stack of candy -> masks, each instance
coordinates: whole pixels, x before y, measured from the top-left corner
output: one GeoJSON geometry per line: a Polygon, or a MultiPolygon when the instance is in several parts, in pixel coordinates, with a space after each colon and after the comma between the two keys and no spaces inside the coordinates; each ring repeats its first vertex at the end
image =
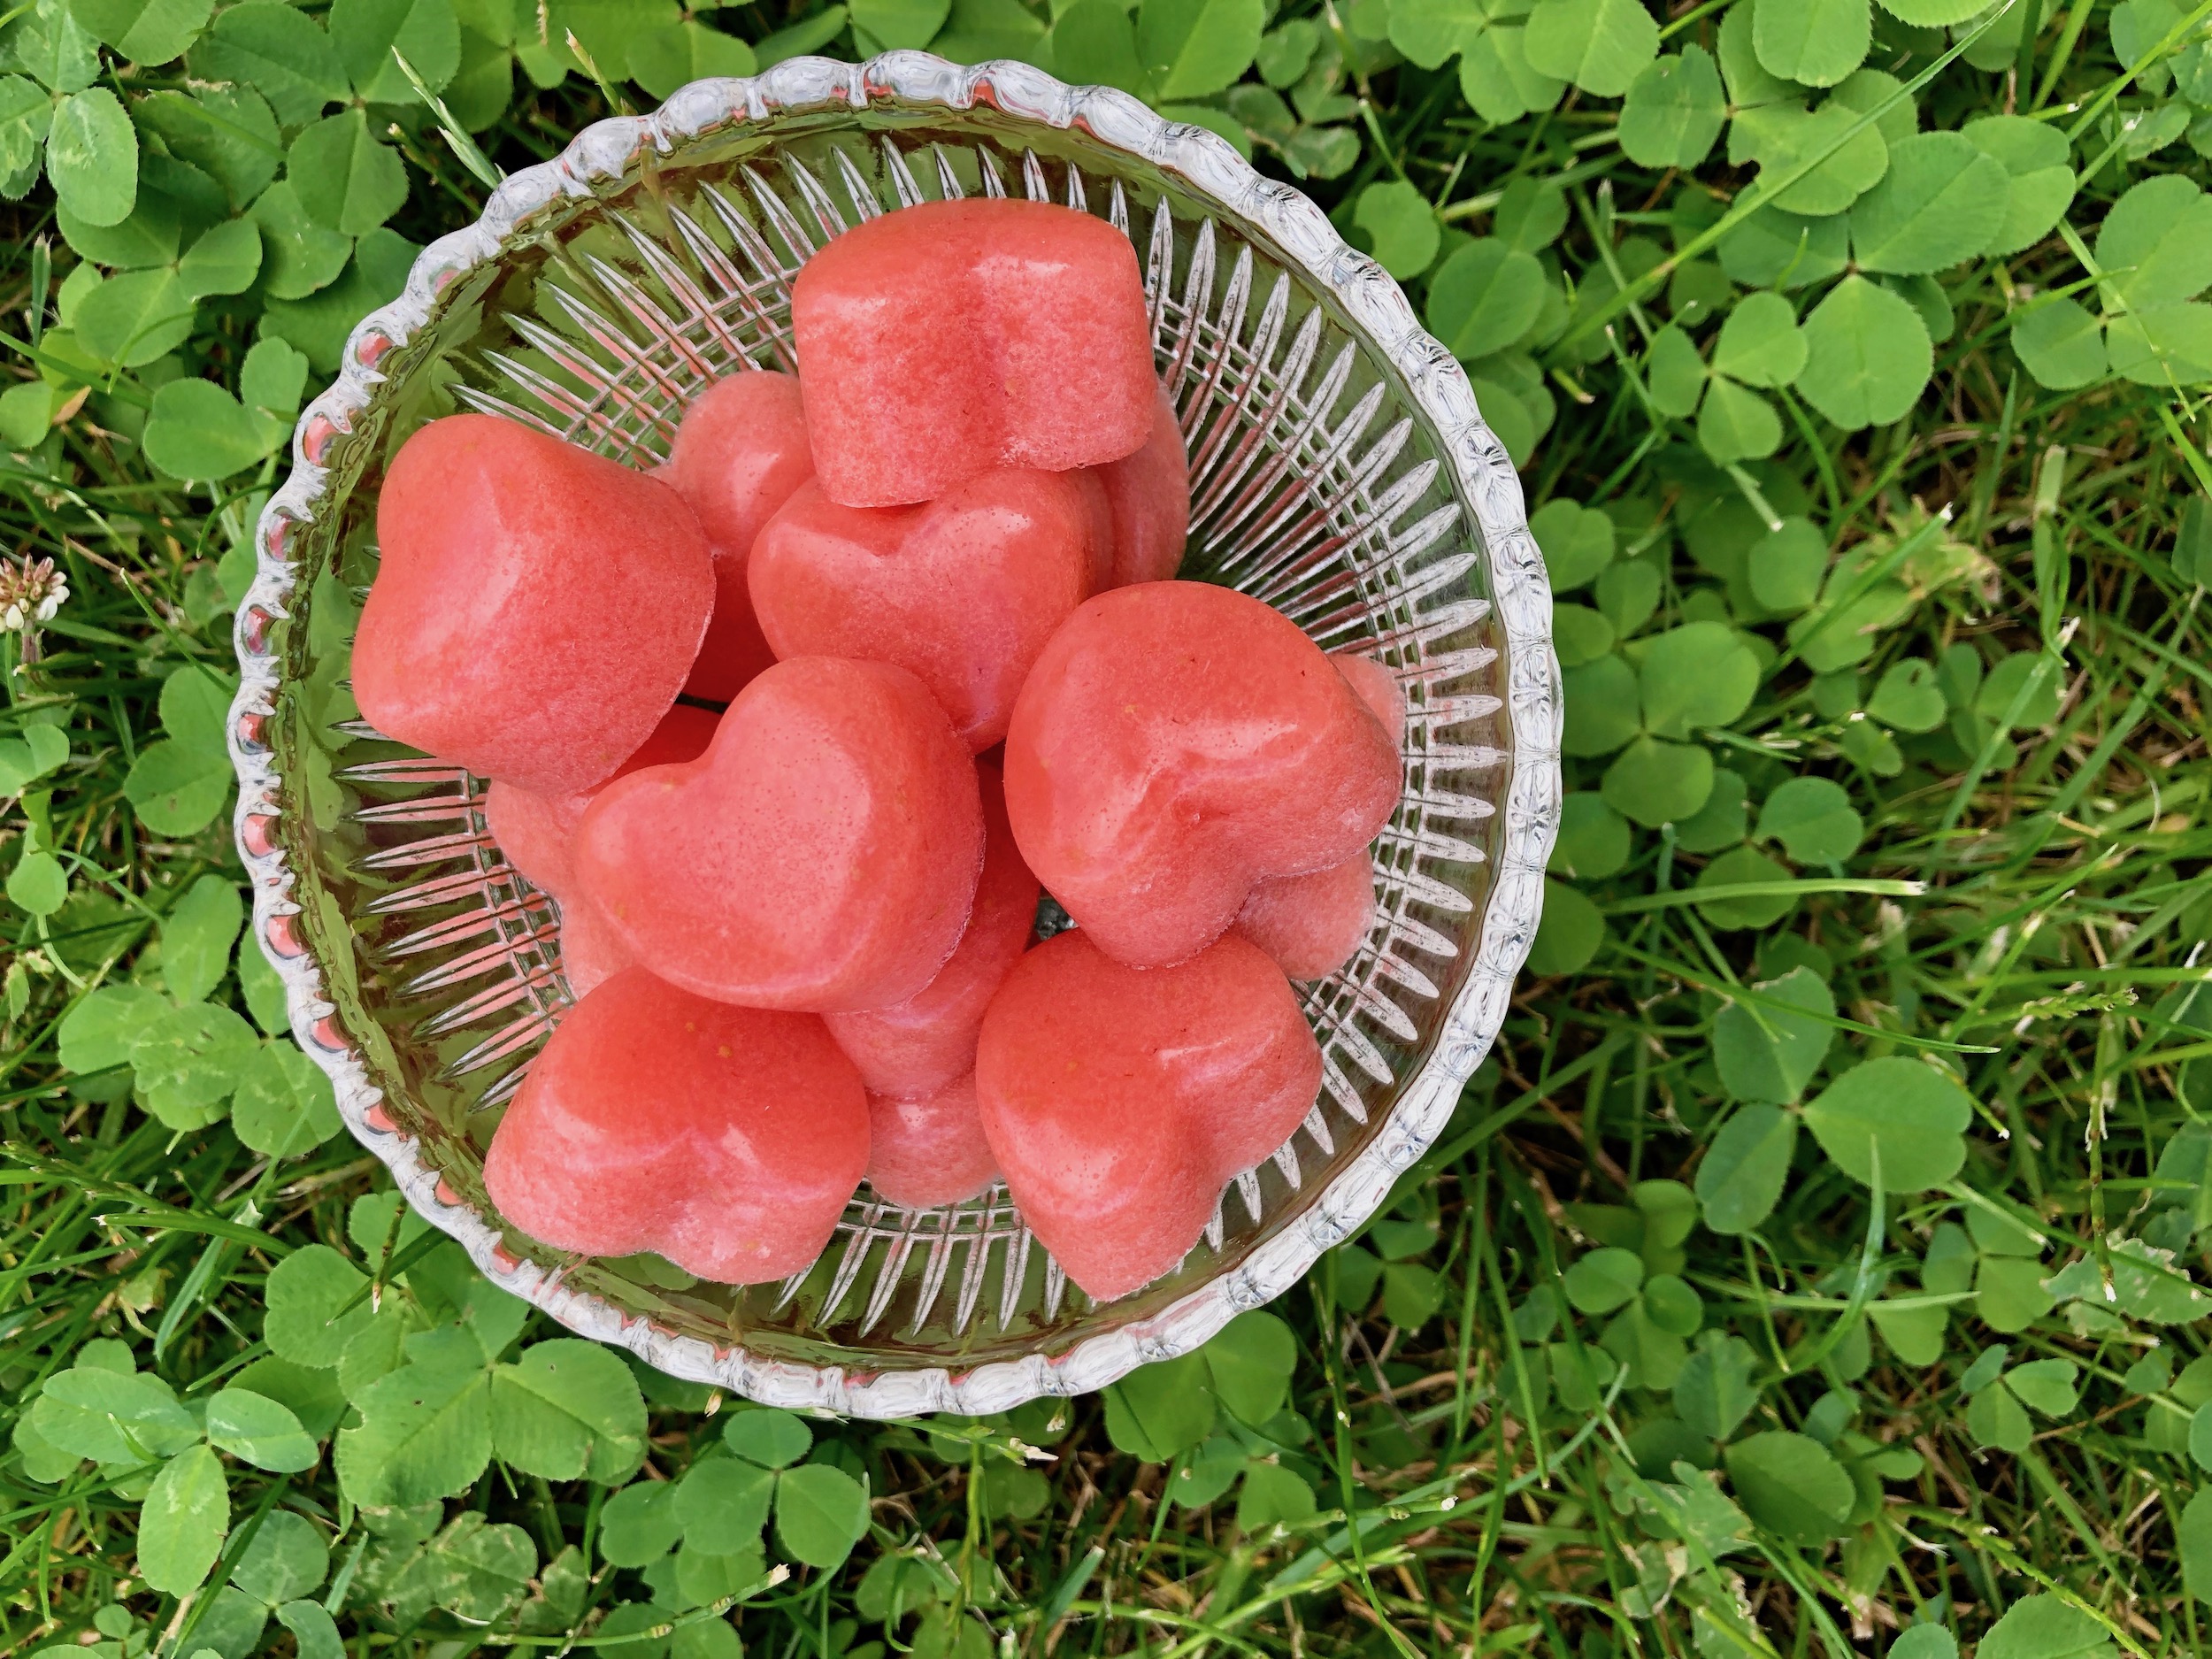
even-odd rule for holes
{"type": "Polygon", "coordinates": [[[426,425],[394,457],[378,504],[382,565],[362,616],[352,675],[362,710],[385,733],[488,778],[488,824],[514,866],[557,901],[574,1003],[495,1132],[484,1176],[505,1220],[555,1248],[605,1256],[654,1250],[698,1277],[737,1284],[780,1279],[814,1262],[863,1179],[887,1203],[922,1208],[970,1198],[1002,1177],[1032,1229],[1093,1298],[1120,1296],[1173,1269],[1202,1233],[1225,1182],[1282,1145],[1315,1102],[1322,1061],[1290,981],[1332,973],[1357,949],[1373,910],[1367,849],[1399,800],[1401,701],[1394,677],[1365,657],[1326,655],[1279,612],[1225,588],[1176,580],[1191,511],[1184,434],[1154,372],[1150,322],[1133,247],[1112,227],[1072,209],[996,200],[930,204],[890,213],[836,238],[801,272],[792,302],[798,375],[749,368],[712,384],[686,411],[667,465],[644,474],[511,422],[466,413],[426,425]],[[1041,889],[1077,926],[1032,948],[1041,889]]]}

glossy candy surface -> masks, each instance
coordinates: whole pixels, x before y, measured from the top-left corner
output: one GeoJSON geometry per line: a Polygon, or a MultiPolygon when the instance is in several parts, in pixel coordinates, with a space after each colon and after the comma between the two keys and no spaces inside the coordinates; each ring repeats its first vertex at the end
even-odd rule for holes
{"type": "Polygon", "coordinates": [[[1172,403],[1163,388],[1157,390],[1152,430],[1142,446],[1125,458],[1092,469],[1107,495],[1112,550],[1110,568],[1099,589],[1172,579],[1181,565],[1188,533],[1190,507],[1189,472],[1186,448],[1172,403]]]}
{"type": "Polygon", "coordinates": [[[792,375],[772,371],[736,373],[710,385],[682,418],[665,471],[669,481],[692,509],[712,549],[716,591],[711,619],[685,688],[694,695],[725,703],[775,659],[754,615],[747,578],[749,552],[762,526],[813,473],[813,464],[798,382],[792,375]]]}
{"type": "Polygon", "coordinates": [[[1033,1230],[1086,1293],[1102,1300],[1125,1294],[1173,1269],[1201,1235],[1228,1179],[1271,1155],[1294,1130],[1314,1102],[1322,1073],[1319,1050],[1284,974],[1256,946],[1231,935],[1178,967],[1138,972],[1112,962],[1080,930],[1056,935],[1018,962],[986,1016],[979,1051],[976,1089],[985,1132],[1011,1194],[1033,1230]]]}
{"type": "Polygon", "coordinates": [[[698,995],[754,1006],[820,1011],[884,1007],[921,991],[952,954],[966,925],[982,858],[983,826],[974,764],[921,681],[891,664],[800,657],[779,664],[751,681],[723,716],[708,751],[694,763],[639,770],[609,786],[585,815],[571,851],[579,894],[598,908],[639,964],[698,995]]]}
{"type": "Polygon", "coordinates": [[[986,851],[968,926],[952,956],[921,992],[894,1006],[826,1016],[832,1034],[854,1061],[872,1094],[903,1097],[926,1095],[974,1069],[978,1033],[988,1002],[1032,939],[1040,886],[1022,860],[1007,822],[1000,772],[991,764],[977,767],[986,828],[986,851]]]}
{"type": "Polygon", "coordinates": [[[387,735],[491,778],[548,794],[568,794],[603,781],[655,728],[685,681],[704,632],[715,588],[708,545],[690,511],[666,484],[516,423],[475,413],[438,419],[412,434],[392,461],[378,501],[377,528],[382,559],[362,615],[351,660],[352,687],[365,718],[387,735]]]}
{"type": "Polygon", "coordinates": [[[772,1281],[804,1268],[820,1253],[869,1162],[869,1118],[861,1080],[816,1018],[744,1009],[694,997],[634,968],[610,979],[572,1009],[550,1039],[495,1133],[483,1168],[487,1189],[506,1219],[544,1244],[611,1257],[651,1249],[702,1278],[729,1284],[772,1281]]]}
{"type": "Polygon", "coordinates": [[[857,509],[837,506],[815,485],[803,486],[768,523],[754,546],[750,578],[753,603],[768,641],[780,656],[837,655],[894,663],[920,677],[972,749],[980,752],[1003,739],[1017,695],[1048,640],[1092,589],[1095,521],[1075,476],[1009,467],[973,477],[918,508],[857,509]]]}
{"type": "Polygon", "coordinates": [[[1149,321],[1134,250],[1127,238],[1102,219],[1053,204],[981,198],[926,203],[885,214],[841,234],[803,265],[793,287],[792,318],[816,467],[826,494],[848,506],[884,506],[929,501],[974,473],[1008,465],[1058,472],[1118,460],[1140,448],[1153,426],[1156,393],[1149,321]]]}
{"type": "Polygon", "coordinates": [[[961,1202],[982,1192],[998,1174],[997,1164],[983,1132],[977,1105],[975,1077],[971,1071],[915,1099],[870,1094],[871,1148],[867,1180],[883,1200],[911,1210],[961,1202]]]}
{"type": "Polygon", "coordinates": [[[1171,581],[1118,589],[1087,601],[1050,641],[1019,697],[1005,749],[1009,818],[1026,863],[1102,951],[1133,967],[1165,967],[1202,949],[1232,926],[1256,881],[1340,865],[1371,841],[1397,802],[1402,770],[1388,733],[1327,657],[1286,618],[1258,600],[1210,585],[1171,581]]]}

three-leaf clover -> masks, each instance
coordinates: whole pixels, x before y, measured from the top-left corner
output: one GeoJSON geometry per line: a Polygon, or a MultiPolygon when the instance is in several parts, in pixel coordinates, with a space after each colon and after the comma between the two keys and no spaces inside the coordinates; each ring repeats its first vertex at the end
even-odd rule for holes
{"type": "Polygon", "coordinates": [[[164,681],[158,704],[162,726],[167,736],[142,748],[126,775],[122,789],[142,823],[160,835],[194,835],[212,823],[228,799],[234,777],[226,739],[228,709],[236,687],[230,677],[206,664],[193,662],[172,671],[164,681]]]}

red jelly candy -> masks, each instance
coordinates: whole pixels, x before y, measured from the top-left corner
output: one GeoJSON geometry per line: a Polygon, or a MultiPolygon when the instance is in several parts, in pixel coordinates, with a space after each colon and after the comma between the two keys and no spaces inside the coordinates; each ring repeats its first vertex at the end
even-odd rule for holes
{"type": "Polygon", "coordinates": [[[1234,931],[1265,950],[1290,979],[1304,980],[1325,978],[1349,961],[1368,933],[1375,911],[1371,862],[1364,850],[1340,864],[1302,875],[1256,880],[1237,918],[1234,931]]]}
{"type": "MultiPolygon", "coordinates": [[[[567,847],[586,810],[604,784],[568,795],[545,796],[495,780],[486,793],[485,813],[488,830],[511,864],[537,887],[558,898],[565,896],[573,886],[567,847]]],[[[706,710],[679,704],[670,709],[648,739],[613,773],[618,778],[644,767],[690,761],[706,751],[719,717],[706,710]]]]}
{"type": "Polygon", "coordinates": [[[982,473],[918,508],[841,508],[813,485],[803,487],[766,526],[753,548],[750,580],[753,603],[769,642],[780,657],[833,654],[896,664],[920,677],[973,751],[981,751],[1003,739],[1015,699],[1046,641],[1092,590],[1093,541],[1098,524],[1074,475],[1010,468],[982,473]]]}
{"type": "Polygon", "coordinates": [[[574,886],[568,854],[573,825],[562,820],[557,803],[575,797],[549,797],[495,780],[486,794],[484,810],[488,830],[510,864],[540,889],[558,897],[574,886]]]}
{"type": "Polygon", "coordinates": [[[910,1209],[926,1209],[957,1202],[979,1194],[998,1176],[998,1166],[981,1127],[973,1072],[966,1073],[918,1098],[902,1099],[870,1094],[871,1148],[867,1180],[887,1202],[910,1209]]]}
{"type": "Polygon", "coordinates": [[[750,681],[721,719],[710,747],[698,761],[634,772],[605,788],[586,814],[571,849],[579,895],[600,910],[636,961],[699,995],[756,1006],[818,1011],[880,1007],[914,995],[951,956],[966,925],[983,853],[983,825],[974,766],[964,746],[918,679],[891,664],[814,657],[785,660],[750,681]]]}
{"type": "Polygon", "coordinates": [[[562,905],[559,941],[563,971],[575,996],[580,999],[617,973],[634,965],[634,960],[611,926],[588,903],[574,901],[562,905]]]}
{"type": "Polygon", "coordinates": [[[856,1064],[872,1094],[908,1098],[931,1094],[974,1068],[977,1036],[987,1005],[1033,937],[1040,884],[1023,862],[1007,823],[1001,776],[995,766],[978,765],[986,832],[984,861],[967,928],[953,955],[923,991],[898,1005],[826,1016],[831,1033],[856,1064]]]}
{"type": "MultiPolygon", "coordinates": [[[[1341,864],[1307,874],[1256,880],[1237,919],[1236,931],[1267,950],[1292,979],[1324,979],[1349,961],[1371,928],[1375,905],[1371,862],[1364,850],[1341,864]]],[[[1391,671],[1366,657],[1346,651],[1330,654],[1347,682],[1381,722],[1394,748],[1402,739],[1405,714],[1402,693],[1391,671]]]]}
{"type": "Polygon", "coordinates": [[[1164,967],[1201,951],[1233,924],[1256,880],[1340,865],[1371,841],[1398,799],[1401,765],[1386,732],[1328,658],[1288,620],[1258,600],[1206,584],[1165,581],[1118,589],[1086,602],[1047,645],[1018,700],[1005,749],[1009,818],[1027,864],[1103,952],[1133,967],[1164,967]]]}
{"type": "Polygon", "coordinates": [[[716,585],[712,618],[685,688],[695,696],[726,703],[775,659],[754,615],[747,579],[749,553],[762,526],[812,475],[813,465],[798,383],[790,374],[749,370],[717,381],[684,413],[667,468],[670,482],[692,509],[712,549],[716,585]]]}
{"type": "Polygon", "coordinates": [[[1359,696],[1383,726],[1394,750],[1402,743],[1406,718],[1403,693],[1397,679],[1389,669],[1369,657],[1349,651],[1331,652],[1330,658],[1352,690],[1359,696]]]}
{"type": "Polygon", "coordinates": [[[1061,934],[1024,956],[986,1014],[979,1052],[976,1089],[986,1135],[1024,1219],[1079,1286],[1096,1300],[1122,1295],[1172,1270],[1202,1235],[1226,1181],[1279,1148],[1311,1108],[1322,1077],[1319,1049],[1281,971],[1256,946],[1232,935],[1176,967],[1141,972],[1115,964],[1080,930],[1061,934]]]}
{"type": "Polygon", "coordinates": [[[869,1121],[861,1080],[817,1018],[739,1008],[696,997],[633,968],[607,980],[570,1011],[540,1055],[495,1133],[483,1167],[487,1190],[504,1218],[538,1240],[559,1249],[613,1257],[650,1249],[703,1279],[738,1284],[774,1281],[807,1268],[821,1252],[869,1163],[869,1121]]]}
{"type": "Polygon", "coordinates": [[[828,496],[849,506],[883,506],[930,501],[973,474],[1006,465],[1058,472],[1118,460],[1140,448],[1153,426],[1156,393],[1149,319],[1134,250],[1127,238],[1101,219],[1057,205],[999,198],[926,203],[880,216],[840,235],[803,267],[793,287],[793,322],[817,472],[828,496]]]}
{"type": "Polygon", "coordinates": [[[602,781],[650,734],[685,681],[705,628],[715,585],[706,541],[681,497],[662,482],[516,423],[476,413],[434,420],[410,437],[392,462],[377,504],[381,564],[363,612],[351,661],[352,687],[365,717],[387,735],[493,778],[548,794],[569,794],[602,781]]]}
{"type": "Polygon", "coordinates": [[[1189,527],[1190,495],[1187,456],[1174,408],[1164,388],[1157,391],[1154,425],[1146,442],[1131,456],[1093,470],[1106,492],[1111,524],[1112,554],[1110,572],[1100,588],[1172,579],[1181,565],[1189,527]]]}

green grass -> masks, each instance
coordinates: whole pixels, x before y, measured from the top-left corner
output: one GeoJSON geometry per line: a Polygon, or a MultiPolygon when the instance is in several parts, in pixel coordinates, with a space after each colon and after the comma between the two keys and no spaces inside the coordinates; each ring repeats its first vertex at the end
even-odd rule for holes
{"type": "MultiPolygon", "coordinates": [[[[1544,932],[1494,1056],[1384,1217],[1263,1321],[1110,1393],[983,1423],[788,1425],[653,1377],[600,1376],[593,1464],[518,1400],[514,1331],[463,1268],[400,1231],[381,1168],[341,1134],[272,1014],[254,957],[228,958],[240,879],[190,688],[227,664],[240,556],[298,390],[325,380],[342,326],[395,288],[409,249],[472,218],[485,189],[421,105],[377,104],[357,190],[266,218],[259,272],[180,302],[163,213],[203,240],[260,195],[298,131],[384,73],[373,50],[262,128],[207,95],[223,23],[166,67],[69,42],[52,0],[6,25],[24,110],[112,89],[141,117],[138,207],[106,237],[56,212],[118,187],[113,134],[45,180],[29,114],[0,129],[12,192],[0,267],[13,387],[0,402],[0,511],[11,551],[55,559],[72,593],[35,639],[0,638],[0,866],[9,871],[0,1113],[0,1651],[248,1652],[247,1598],[204,1588],[234,1570],[287,1612],[259,1640],[306,1659],[596,1645],[633,1655],[822,1655],[1154,1654],[1946,1655],[1946,1631],[1985,1657],[2201,1652],[2212,1587],[2212,1345],[2201,1311],[2212,1096],[2207,730],[2212,685],[2206,314],[2210,9],[2079,0],[1950,42],[1880,12],[1824,129],[1761,114],[1809,96],[1729,58],[1727,0],[1667,14],[1663,50],[1717,50],[1733,93],[1617,94],[1652,50],[1617,1],[1547,0],[1528,20],[1404,0],[1259,7],[1084,2],[1061,19],[964,0],[940,47],[1022,53],[1126,82],[1297,177],[1408,284],[1516,451],[1563,603],[1571,804],[1544,932]],[[375,1277],[381,1340],[476,1341],[463,1367],[499,1455],[402,1449],[365,1345],[334,1371],[263,1318],[270,1274],[334,1273],[318,1319],[353,1299],[333,1253],[375,1277]],[[1902,85],[1925,133],[2017,113],[1997,148],[2016,202],[2036,166],[2078,176],[2062,219],[2002,252],[1962,197],[1895,232],[1844,164],[1878,132],[1902,186],[1962,175],[1973,157],[1906,139],[1902,85]],[[646,1488],[726,1446],[776,1521],[710,1560],[703,1506],[657,1534],[646,1488]],[[194,1412],[235,1382],[291,1407],[305,1440],[201,1452],[194,1412]],[[1557,107],[1490,64],[1593,45],[1557,107]],[[367,1425],[349,1467],[331,1455],[348,1394],[367,1425]],[[244,401],[168,390],[204,376],[244,401]]],[[[565,67],[527,15],[465,4],[458,56],[428,0],[412,60],[497,166],[549,156],[582,120],[751,56],[648,4],[543,12],[582,35],[595,73],[536,88],[565,67]]],[[[1851,10],[1734,0],[1831,82],[1852,67],[1851,10]]],[[[729,35],[854,53],[851,21],[757,6],[711,14],[729,35]]],[[[854,13],[873,41],[927,42],[942,12],[877,4],[854,13]]],[[[121,42],[130,9],[79,0],[79,15],[121,42]]]]}

